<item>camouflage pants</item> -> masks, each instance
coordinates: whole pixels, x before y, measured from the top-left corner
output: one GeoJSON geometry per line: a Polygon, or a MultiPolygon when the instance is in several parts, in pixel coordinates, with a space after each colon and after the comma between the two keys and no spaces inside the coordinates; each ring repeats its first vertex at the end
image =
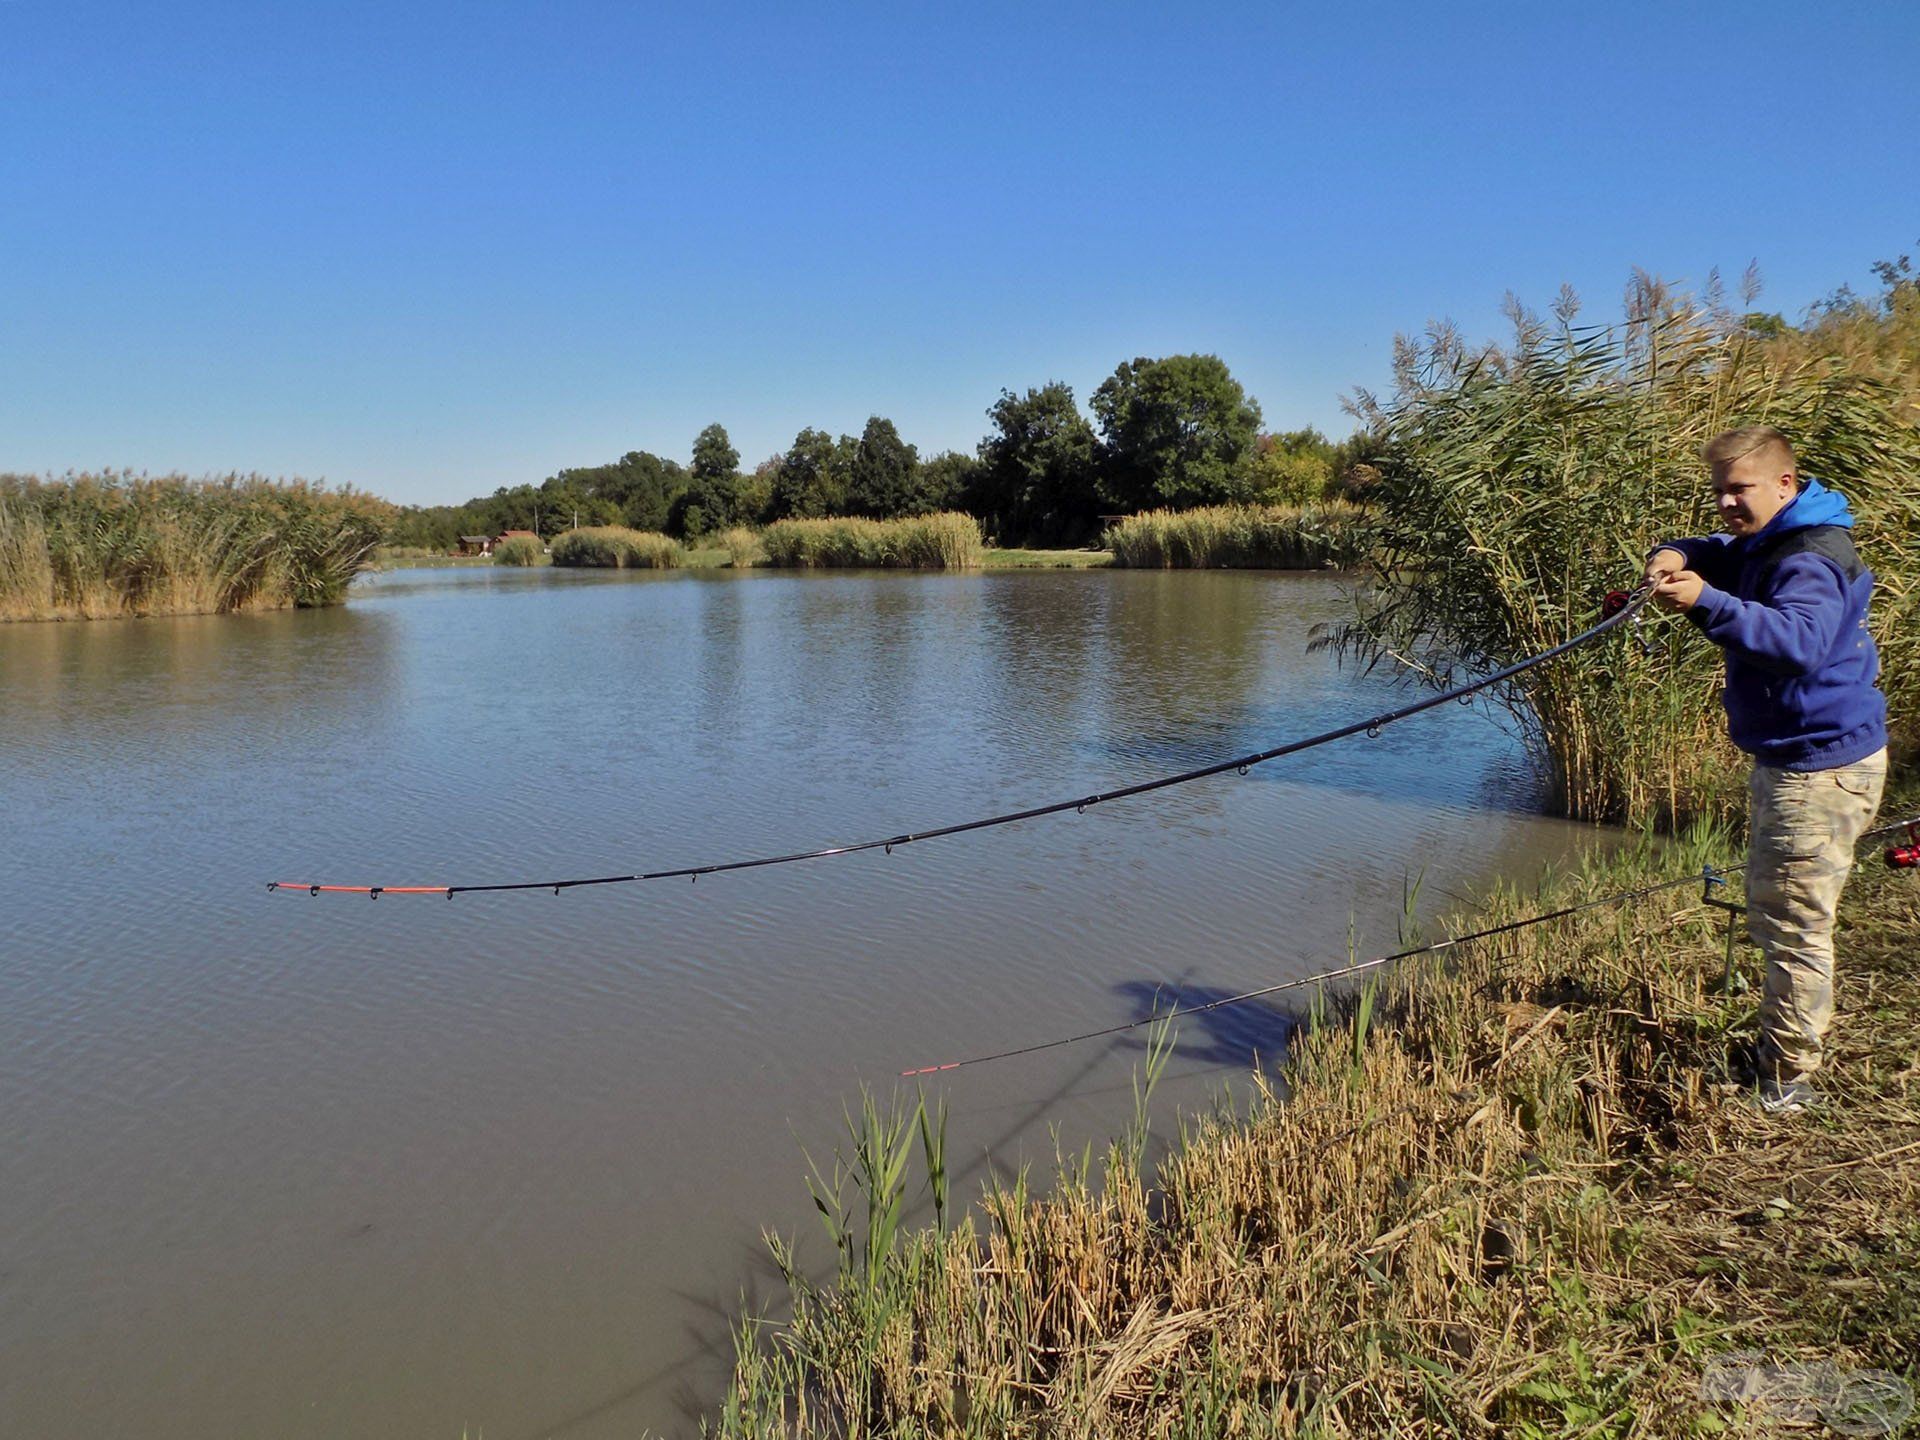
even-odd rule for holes
{"type": "Polygon", "coordinates": [[[1852,867],[1854,845],[1877,811],[1886,776],[1887,756],[1884,749],[1860,762],[1824,771],[1796,772],[1755,764],[1750,781],[1751,829],[1747,879],[1748,931],[1767,961],[1761,1015],[1760,1061],[1763,1071],[1790,1080],[1814,1071],[1821,1064],[1823,1039],[1833,1017],[1834,955],[1832,937],[1837,904],[1852,867]]]}

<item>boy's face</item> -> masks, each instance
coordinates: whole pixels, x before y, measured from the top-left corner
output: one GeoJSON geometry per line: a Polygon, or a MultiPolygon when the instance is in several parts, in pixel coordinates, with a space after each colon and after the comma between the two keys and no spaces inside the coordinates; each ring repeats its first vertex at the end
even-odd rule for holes
{"type": "Polygon", "coordinates": [[[1712,471],[1716,508],[1724,529],[1736,537],[1757,534],[1799,493],[1794,470],[1782,467],[1777,457],[1762,450],[1713,467],[1712,471]]]}

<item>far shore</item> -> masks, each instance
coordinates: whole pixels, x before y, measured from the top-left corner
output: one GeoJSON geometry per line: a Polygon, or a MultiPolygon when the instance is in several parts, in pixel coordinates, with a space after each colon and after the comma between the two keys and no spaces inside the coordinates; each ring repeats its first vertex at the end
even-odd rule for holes
{"type": "MultiPolygon", "coordinates": [[[[1111,567],[1115,561],[1111,550],[1087,548],[1063,549],[989,548],[984,552],[980,569],[1082,569],[1111,567]]],[[[493,565],[491,556],[375,552],[373,569],[383,572],[408,569],[483,568],[493,565]]],[[[694,545],[684,548],[681,569],[778,568],[761,562],[747,567],[736,567],[731,551],[720,547],[694,545]]],[[[551,565],[551,559],[543,557],[541,565],[551,565]]]]}

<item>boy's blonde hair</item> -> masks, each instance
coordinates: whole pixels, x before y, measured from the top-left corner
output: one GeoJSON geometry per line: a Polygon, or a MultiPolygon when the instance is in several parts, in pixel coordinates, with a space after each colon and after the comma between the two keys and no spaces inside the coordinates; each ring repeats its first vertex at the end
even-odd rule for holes
{"type": "Polygon", "coordinates": [[[1760,455],[1770,461],[1777,458],[1781,471],[1794,473],[1797,480],[1797,462],[1791,444],[1783,433],[1773,426],[1761,424],[1742,427],[1724,432],[1709,442],[1704,451],[1704,459],[1712,467],[1733,463],[1750,455],[1760,455]]]}

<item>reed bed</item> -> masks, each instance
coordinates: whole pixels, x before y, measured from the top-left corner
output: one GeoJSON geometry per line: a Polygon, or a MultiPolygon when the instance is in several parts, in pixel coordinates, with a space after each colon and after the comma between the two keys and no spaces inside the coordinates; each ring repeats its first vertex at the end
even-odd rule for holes
{"type": "Polygon", "coordinates": [[[750,568],[766,561],[767,554],[758,532],[750,528],[736,526],[724,530],[717,538],[718,544],[726,552],[730,566],[737,569],[750,568]]]}
{"type": "Polygon", "coordinates": [[[556,537],[551,546],[551,561],[554,566],[612,568],[677,568],[683,563],[683,550],[678,542],[663,534],[615,526],[576,528],[556,537]]]}
{"type": "MultiPolygon", "coordinates": [[[[1887,378],[1850,369],[1844,358],[1768,348],[1726,312],[1642,280],[1622,325],[1575,326],[1570,302],[1551,325],[1518,310],[1510,346],[1470,348],[1449,330],[1400,347],[1394,396],[1361,407],[1388,445],[1377,495],[1381,542],[1373,561],[1376,581],[1359,622],[1338,638],[1372,656],[1388,656],[1437,681],[1498,667],[1559,642],[1596,621],[1607,590],[1637,583],[1645,555],[1659,540],[1717,529],[1701,449],[1713,435],[1740,424],[1772,422],[1795,440],[1803,471],[1844,492],[1855,508],[1859,550],[1879,581],[1872,617],[1899,754],[1920,745],[1920,433],[1902,416],[1902,392],[1887,378]]],[[[1645,623],[1651,654],[1623,642],[1585,650],[1528,674],[1504,697],[1567,813],[1580,818],[1669,820],[1739,811],[1743,766],[1723,737],[1718,652],[1681,619],[1655,614],[1645,623]]]]}
{"type": "Polygon", "coordinates": [[[1137,568],[1353,569],[1365,562],[1371,545],[1367,510],[1350,502],[1332,502],[1302,505],[1236,505],[1205,507],[1182,511],[1156,510],[1126,517],[1107,528],[1102,543],[1112,551],[1114,566],[1137,568]]]}
{"type": "Polygon", "coordinates": [[[332,605],[343,601],[354,575],[367,568],[393,511],[387,503],[349,490],[244,475],[197,481],[179,476],[153,478],[110,473],[49,479],[0,475],[0,620],[91,619],[169,614],[218,613],[332,605]]]}
{"type": "Polygon", "coordinates": [[[494,564],[521,568],[538,566],[547,560],[547,553],[539,540],[531,536],[515,536],[502,541],[494,546],[491,553],[494,564]]]}
{"type": "Polygon", "coordinates": [[[776,521],[760,532],[768,565],[804,568],[877,568],[968,569],[981,567],[985,549],[978,521],[964,513],[948,512],[885,521],[851,518],[776,521]]]}
{"type": "MultiPolygon", "coordinates": [[[[1717,1355],[1764,1346],[1771,1360],[1907,1372],[1920,1348],[1920,1115],[1909,1089],[1920,1030],[1920,985],[1903,959],[1920,900],[1909,880],[1878,870],[1850,893],[1841,1004],[1851,1016],[1870,998],[1874,1014],[1839,1027],[1831,1079],[1845,1124],[1763,1118],[1741,1097],[1736,1059],[1752,1039],[1754,998],[1723,993],[1721,915],[1673,892],[1454,950],[1303,1010],[1280,1077],[1240,1116],[1225,1105],[1188,1124],[1154,1175],[1141,1163],[1144,1117],[1102,1157],[1063,1156],[1043,1198],[1020,1176],[988,1184],[977,1205],[951,1221],[941,1120],[926,1104],[863,1104],[843,1152],[808,1178],[838,1258],[838,1278],[821,1286],[804,1277],[791,1240],[768,1240],[790,1290],[790,1319],[741,1321],[732,1386],[708,1433],[729,1437],[1424,1435],[1635,1437],[1713,1432],[1732,1422],[1701,1402],[1702,1374],[1717,1355]],[[902,1201],[923,1186],[934,1195],[934,1225],[903,1228],[902,1201]]],[[[1706,829],[1558,880],[1538,894],[1497,893],[1470,919],[1489,924],[1675,873],[1730,853],[1729,836],[1706,829]]],[[[1166,1051],[1149,1051],[1145,1089],[1166,1051]]]]}

